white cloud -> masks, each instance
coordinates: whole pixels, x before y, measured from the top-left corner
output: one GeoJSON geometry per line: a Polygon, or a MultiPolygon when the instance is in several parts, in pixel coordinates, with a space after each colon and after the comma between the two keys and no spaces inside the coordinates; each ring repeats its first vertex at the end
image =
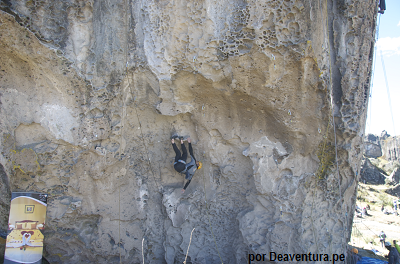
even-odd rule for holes
{"type": "Polygon", "coordinates": [[[400,26],[400,20],[399,23],[398,22],[397,26],[400,26]]]}
{"type": "Polygon", "coordinates": [[[400,55],[400,37],[396,37],[394,38],[390,37],[386,37],[384,38],[380,38],[376,44],[378,49],[384,54],[389,56],[394,55],[400,55]]]}

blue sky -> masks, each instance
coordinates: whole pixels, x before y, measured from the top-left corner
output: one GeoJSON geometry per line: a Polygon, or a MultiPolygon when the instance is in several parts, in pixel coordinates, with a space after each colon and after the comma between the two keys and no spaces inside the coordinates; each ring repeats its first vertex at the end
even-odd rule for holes
{"type": "Polygon", "coordinates": [[[379,39],[376,44],[376,49],[374,65],[373,79],[371,87],[371,96],[369,102],[366,129],[366,134],[370,133],[380,135],[382,130],[386,130],[392,136],[400,134],[400,0],[386,0],[386,10],[383,15],[379,14],[380,18],[379,30],[379,39]],[[388,84],[392,110],[395,128],[393,128],[392,118],[382,63],[381,53],[382,53],[388,84]]]}

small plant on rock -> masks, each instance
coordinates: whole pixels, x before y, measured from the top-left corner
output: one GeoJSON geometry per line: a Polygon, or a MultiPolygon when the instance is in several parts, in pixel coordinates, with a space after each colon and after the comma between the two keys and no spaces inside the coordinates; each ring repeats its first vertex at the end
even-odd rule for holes
{"type": "Polygon", "coordinates": [[[318,151],[317,155],[320,161],[319,166],[317,170],[316,175],[320,180],[325,178],[328,172],[330,166],[332,166],[335,160],[335,146],[331,144],[326,142],[326,139],[325,141],[320,143],[318,147],[318,151]]]}

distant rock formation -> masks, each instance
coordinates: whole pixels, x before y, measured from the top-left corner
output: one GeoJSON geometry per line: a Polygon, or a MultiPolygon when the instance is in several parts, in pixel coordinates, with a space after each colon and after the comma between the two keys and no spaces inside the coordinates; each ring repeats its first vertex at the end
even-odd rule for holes
{"type": "Polygon", "coordinates": [[[385,131],[383,131],[380,136],[369,134],[364,138],[364,157],[361,169],[361,181],[374,184],[383,184],[388,183],[395,184],[399,183],[400,174],[399,165],[399,155],[398,157],[400,141],[394,137],[392,137],[385,131]]]}
{"type": "Polygon", "coordinates": [[[361,172],[360,170],[361,177],[360,181],[364,183],[377,184],[385,184],[386,176],[385,172],[382,170],[373,165],[369,159],[365,157],[361,166],[361,172]]]}
{"type": "Polygon", "coordinates": [[[384,140],[383,139],[381,143],[382,149],[382,157],[387,160],[390,161],[399,161],[400,159],[399,153],[400,147],[400,140],[399,138],[389,137],[384,140]]]}
{"type": "Polygon", "coordinates": [[[382,150],[380,145],[379,144],[379,143],[377,144],[369,142],[365,142],[364,149],[365,153],[364,151],[365,156],[366,156],[370,158],[377,158],[382,156],[382,150]]]}
{"type": "Polygon", "coordinates": [[[381,157],[385,160],[393,162],[394,161],[400,161],[399,150],[400,152],[400,138],[391,136],[385,130],[381,132],[381,136],[370,134],[364,137],[364,155],[370,158],[376,158],[381,157]]]}
{"type": "Polygon", "coordinates": [[[400,185],[396,185],[395,187],[390,188],[385,191],[387,193],[394,196],[399,197],[400,197],[400,185]]]}
{"type": "Polygon", "coordinates": [[[398,184],[400,181],[400,168],[398,167],[396,167],[393,171],[388,178],[388,180],[394,184],[398,184]]]}

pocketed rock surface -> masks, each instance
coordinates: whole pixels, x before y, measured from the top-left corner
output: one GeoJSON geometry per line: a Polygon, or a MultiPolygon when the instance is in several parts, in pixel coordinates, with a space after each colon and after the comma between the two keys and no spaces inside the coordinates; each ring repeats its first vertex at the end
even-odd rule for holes
{"type": "MultiPolygon", "coordinates": [[[[321,1],[226,0],[188,1],[107,0],[95,1],[70,0],[20,1],[10,0],[0,3],[0,116],[1,212],[8,212],[10,191],[44,192],[49,194],[45,232],[44,255],[50,263],[142,263],[182,263],[185,259],[191,232],[194,228],[187,260],[193,263],[248,263],[248,254],[305,253],[344,254],[350,237],[361,157],[373,55],[377,9],[375,0],[321,1]],[[203,168],[196,173],[186,192],[182,195],[183,175],[173,170],[174,154],[170,140],[172,133],[191,137],[196,158],[203,162],[203,168]]],[[[1,229],[7,230],[7,214],[1,213],[1,229]]]]}

